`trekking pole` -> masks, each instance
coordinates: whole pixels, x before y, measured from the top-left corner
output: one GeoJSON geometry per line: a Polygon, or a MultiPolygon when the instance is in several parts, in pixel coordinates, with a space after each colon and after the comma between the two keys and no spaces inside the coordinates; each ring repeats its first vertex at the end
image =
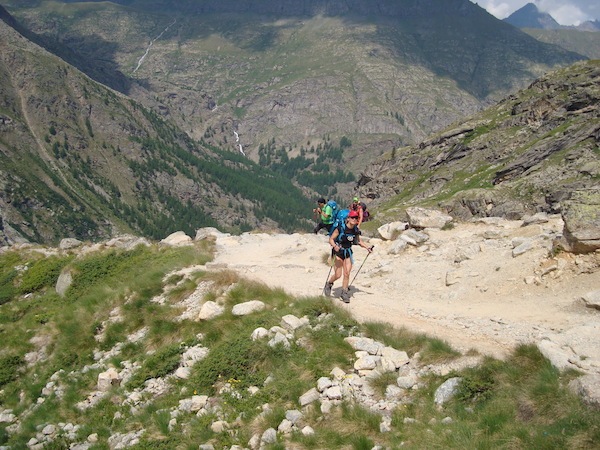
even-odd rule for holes
{"type": "Polygon", "coordinates": [[[331,272],[333,268],[333,264],[332,266],[331,264],[329,272],[325,281],[325,283],[322,290],[323,294],[325,293],[325,289],[327,285],[328,281],[330,277],[331,272]]]}
{"type": "Polygon", "coordinates": [[[327,277],[322,291],[324,294],[325,288],[329,280],[331,272],[333,268],[334,264],[333,254],[334,254],[333,250],[332,248],[331,254],[331,258],[330,269],[328,273],[327,277]]]}
{"type": "Polygon", "coordinates": [[[364,264],[374,248],[374,246],[371,247],[371,251],[369,251],[367,255],[363,261],[362,263],[351,282],[350,285],[353,285],[354,281],[358,275],[358,274],[362,268],[364,264]]]}

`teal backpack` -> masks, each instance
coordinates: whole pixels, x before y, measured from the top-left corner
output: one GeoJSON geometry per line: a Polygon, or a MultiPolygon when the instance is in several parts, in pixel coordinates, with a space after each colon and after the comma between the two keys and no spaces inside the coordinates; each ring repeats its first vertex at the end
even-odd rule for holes
{"type": "Polygon", "coordinates": [[[333,200],[330,200],[327,202],[327,206],[331,207],[332,211],[332,223],[334,223],[339,212],[339,208],[337,203],[333,200]]]}
{"type": "Polygon", "coordinates": [[[341,210],[338,210],[336,215],[334,216],[334,220],[333,225],[329,234],[331,236],[334,230],[338,228],[341,224],[342,227],[341,232],[343,232],[345,228],[345,221],[350,211],[349,209],[345,209],[341,210]]]}

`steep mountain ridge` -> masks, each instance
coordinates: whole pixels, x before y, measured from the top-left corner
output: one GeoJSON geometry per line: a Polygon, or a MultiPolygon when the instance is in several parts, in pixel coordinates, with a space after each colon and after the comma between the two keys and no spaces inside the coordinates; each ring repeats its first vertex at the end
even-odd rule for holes
{"type": "Polygon", "coordinates": [[[485,111],[453,126],[415,146],[398,149],[386,155],[367,169],[359,182],[361,194],[380,206],[382,215],[416,203],[432,204],[444,207],[456,217],[495,216],[518,218],[537,211],[556,212],[560,211],[562,201],[568,199],[574,190],[597,186],[600,179],[600,60],[577,64],[551,73],[537,80],[528,88],[508,97],[485,111]]]}

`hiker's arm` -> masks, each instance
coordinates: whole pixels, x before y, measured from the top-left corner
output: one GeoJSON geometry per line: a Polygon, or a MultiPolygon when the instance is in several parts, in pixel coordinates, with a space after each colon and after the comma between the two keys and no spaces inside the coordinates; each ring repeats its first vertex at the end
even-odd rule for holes
{"type": "Polygon", "coordinates": [[[371,253],[373,250],[374,246],[372,245],[368,245],[363,242],[362,238],[359,238],[359,246],[365,249],[371,253]]]}
{"type": "Polygon", "coordinates": [[[329,238],[329,243],[332,248],[336,251],[340,250],[339,249],[339,247],[336,243],[335,240],[339,235],[339,229],[336,228],[333,232],[329,238]]]}

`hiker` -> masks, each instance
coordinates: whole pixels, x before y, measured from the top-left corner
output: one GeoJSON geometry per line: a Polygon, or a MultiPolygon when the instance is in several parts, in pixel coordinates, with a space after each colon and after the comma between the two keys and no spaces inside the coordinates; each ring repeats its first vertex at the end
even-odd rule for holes
{"type": "Polygon", "coordinates": [[[322,228],[326,229],[329,235],[334,222],[333,213],[333,208],[330,203],[333,201],[326,202],[324,198],[317,199],[318,207],[312,210],[314,213],[319,216],[319,221],[316,225],[313,230],[315,234],[319,234],[318,233],[322,228]]]}
{"type": "Polygon", "coordinates": [[[351,211],[356,211],[358,214],[358,221],[357,226],[360,227],[360,226],[364,220],[364,216],[363,209],[362,205],[358,197],[354,196],[352,202],[349,207],[350,212],[351,211]]]}
{"type": "Polygon", "coordinates": [[[329,243],[332,248],[332,256],[335,256],[335,269],[333,274],[327,281],[324,290],[326,296],[330,296],[334,282],[343,275],[342,284],[341,300],[346,303],[350,302],[348,289],[350,274],[353,263],[353,256],[352,245],[357,244],[364,248],[371,254],[373,248],[366,245],[360,238],[360,231],[357,225],[359,219],[359,215],[357,211],[350,211],[344,223],[335,228],[329,238],[329,243]]]}

